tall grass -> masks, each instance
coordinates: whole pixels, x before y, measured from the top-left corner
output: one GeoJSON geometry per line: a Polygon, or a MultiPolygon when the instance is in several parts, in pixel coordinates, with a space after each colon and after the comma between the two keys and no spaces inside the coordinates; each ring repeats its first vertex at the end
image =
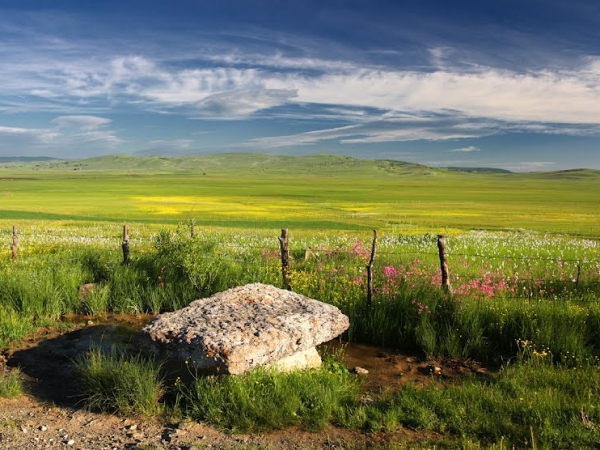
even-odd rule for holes
{"type": "MultiPolygon", "coordinates": [[[[440,357],[472,358],[500,363],[505,367],[498,377],[468,379],[456,385],[435,384],[426,388],[409,387],[399,392],[374,394],[372,403],[359,402],[355,380],[331,366],[306,374],[276,374],[262,370],[239,377],[200,378],[173,388],[174,395],[162,397],[164,389],[156,364],[138,357],[92,352],[77,364],[85,403],[89,408],[127,414],[155,414],[166,408],[180,408],[181,414],[232,431],[257,431],[298,425],[308,429],[320,429],[329,423],[363,430],[394,431],[404,427],[440,433],[454,445],[497,448],[593,448],[597,443],[600,348],[600,246],[594,242],[526,233],[498,234],[475,232],[449,238],[449,256],[454,293],[451,297],[441,290],[434,236],[382,236],[376,266],[373,305],[367,306],[365,269],[369,235],[299,235],[292,249],[291,284],[294,291],[333,304],[350,317],[349,339],[440,357]]],[[[58,246],[29,246],[16,262],[6,261],[0,267],[0,345],[4,346],[65,313],[103,314],[107,312],[154,313],[179,309],[191,301],[237,285],[256,281],[281,286],[281,271],[276,234],[248,232],[231,235],[199,231],[191,238],[188,226],[150,233],[134,245],[130,264],[123,266],[119,247],[87,242],[58,246]],[[78,285],[91,282],[100,283],[94,294],[79,297],[78,285]]]]}
{"type": "Polygon", "coordinates": [[[20,371],[14,368],[10,373],[6,374],[0,373],[0,398],[7,398],[16,397],[20,395],[23,391],[22,383],[20,377],[20,371]]]}
{"type": "Polygon", "coordinates": [[[379,431],[394,432],[404,427],[441,433],[445,435],[463,437],[487,446],[502,443],[508,448],[596,448],[600,443],[600,411],[597,399],[600,394],[600,376],[597,366],[587,364],[573,370],[563,366],[555,366],[539,359],[505,367],[498,376],[485,379],[472,377],[456,384],[435,383],[428,387],[420,388],[409,386],[397,392],[384,393],[374,403],[346,408],[342,417],[338,419],[344,426],[379,431]]]}
{"type": "MultiPolygon", "coordinates": [[[[469,357],[487,361],[507,361],[517,353],[517,339],[528,340],[551,350],[558,360],[566,353],[585,359],[600,354],[600,306],[597,301],[600,284],[600,246],[590,241],[523,233],[504,235],[477,233],[454,236],[448,242],[455,295],[449,297],[441,290],[434,236],[381,236],[381,254],[375,266],[375,290],[373,304],[367,307],[365,266],[368,258],[368,243],[345,235],[317,235],[316,241],[300,236],[292,255],[291,286],[294,291],[336,305],[351,318],[347,339],[419,352],[431,356],[469,357]],[[483,261],[471,255],[476,253],[501,257],[483,261]]],[[[29,245],[29,253],[15,262],[5,262],[0,272],[0,339],[5,341],[21,337],[44,320],[55,320],[67,313],[100,314],[108,312],[125,313],[158,313],[182,308],[194,300],[234,286],[254,282],[281,285],[281,271],[276,238],[250,232],[233,235],[212,234],[200,229],[193,238],[187,225],[169,230],[163,229],[136,244],[134,256],[129,265],[123,265],[118,246],[106,248],[106,239],[99,245],[77,242],[62,249],[43,245],[38,253],[34,244],[29,245]],[[85,297],[78,296],[78,285],[89,282],[101,283],[93,293],[85,297]]]]}
{"type": "Polygon", "coordinates": [[[120,354],[115,350],[111,353],[105,354],[99,349],[93,349],[75,363],[75,370],[78,376],[79,388],[84,406],[90,410],[114,413],[125,416],[140,415],[146,416],[158,414],[162,409],[160,401],[164,392],[160,372],[160,365],[140,355],[134,356],[120,354]]]}
{"type": "Polygon", "coordinates": [[[221,429],[236,432],[255,432],[279,429],[291,426],[301,426],[305,429],[316,431],[322,429],[334,419],[344,407],[357,397],[359,385],[356,379],[338,361],[328,361],[321,368],[289,373],[281,373],[271,370],[258,369],[242,375],[219,377],[198,377],[190,384],[177,384],[178,403],[186,415],[196,420],[205,421],[221,429]]]}

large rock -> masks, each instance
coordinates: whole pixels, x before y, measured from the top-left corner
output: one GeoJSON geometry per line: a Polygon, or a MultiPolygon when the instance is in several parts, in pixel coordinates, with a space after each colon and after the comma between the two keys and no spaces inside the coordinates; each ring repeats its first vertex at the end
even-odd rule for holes
{"type": "Polygon", "coordinates": [[[136,337],[136,343],[142,350],[160,357],[187,363],[196,370],[233,374],[238,374],[259,366],[274,366],[284,370],[318,366],[321,362],[314,346],[337,337],[349,327],[349,319],[335,307],[273,286],[256,283],[230,289],[207,298],[194,301],[187,307],[177,311],[160,315],[141,330],[136,337]]]}

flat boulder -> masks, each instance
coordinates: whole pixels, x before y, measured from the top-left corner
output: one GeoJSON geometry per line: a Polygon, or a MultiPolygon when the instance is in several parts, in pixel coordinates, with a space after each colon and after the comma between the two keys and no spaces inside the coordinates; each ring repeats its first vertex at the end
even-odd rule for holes
{"type": "Polygon", "coordinates": [[[280,289],[270,285],[256,283],[230,289],[207,298],[194,301],[187,307],[177,311],[159,315],[139,332],[135,341],[139,349],[152,355],[188,364],[195,370],[217,373],[239,374],[259,366],[269,366],[284,370],[291,370],[318,366],[321,362],[315,346],[339,336],[349,327],[349,319],[335,307],[290,291],[280,289]]]}

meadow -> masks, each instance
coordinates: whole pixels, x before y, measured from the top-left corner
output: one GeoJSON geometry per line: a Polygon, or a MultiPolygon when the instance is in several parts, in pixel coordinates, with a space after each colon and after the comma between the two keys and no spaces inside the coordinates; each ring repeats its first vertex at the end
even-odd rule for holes
{"type": "Polygon", "coordinates": [[[288,157],[245,154],[227,154],[201,157],[173,158],[111,156],[82,161],[52,162],[5,165],[0,168],[0,218],[138,222],[162,224],[182,222],[193,218],[199,225],[266,229],[281,228],[351,230],[376,228],[394,230],[400,233],[422,233],[426,230],[441,230],[450,228],[471,229],[477,228],[501,230],[517,228],[590,237],[600,237],[597,206],[600,199],[600,175],[598,171],[584,170],[531,174],[469,172],[432,168],[393,161],[375,161],[333,156],[288,157]]]}
{"type": "Polygon", "coordinates": [[[472,173],[337,157],[290,158],[246,155],[237,159],[225,155],[191,159],[109,157],[77,162],[48,162],[9,166],[2,170],[0,235],[5,244],[0,251],[0,347],[11,346],[40,326],[52,325],[69,314],[91,315],[157,313],[179,309],[194,300],[236,285],[257,281],[282,286],[278,236],[282,227],[290,228],[291,289],[337,306],[350,317],[351,326],[343,339],[389,347],[426,358],[476,360],[500,369],[494,376],[372,394],[373,402],[361,401],[359,382],[333,357],[318,372],[290,376],[261,371],[230,380],[198,378],[191,382],[170,384],[161,377],[159,366],[138,356],[91,354],[77,366],[89,407],[120,414],[177,414],[206,421],[224,430],[256,432],[295,425],[317,431],[329,424],[370,433],[393,433],[404,428],[438,433],[435,442],[423,443],[424,448],[591,448],[600,446],[600,333],[600,261],[599,224],[600,176],[595,171],[574,171],[548,174],[472,173]],[[452,296],[442,289],[436,234],[446,234],[452,296]],[[371,306],[366,302],[366,267],[370,254],[373,227],[379,230],[374,271],[374,297],[371,306]],[[121,253],[122,223],[130,225],[131,262],[123,266],[121,253]],[[110,398],[114,392],[132,391],[142,377],[153,385],[127,398],[110,398]],[[102,283],[93,294],[81,299],[77,286],[89,282],[102,283]],[[12,224],[20,231],[18,259],[11,258],[12,224]]]}

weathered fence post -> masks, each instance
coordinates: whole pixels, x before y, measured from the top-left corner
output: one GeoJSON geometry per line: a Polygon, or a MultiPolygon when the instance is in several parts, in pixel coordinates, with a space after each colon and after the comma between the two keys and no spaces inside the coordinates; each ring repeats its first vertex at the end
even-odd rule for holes
{"type": "Polygon", "coordinates": [[[291,287],[289,277],[289,258],[288,235],[288,229],[281,229],[281,236],[277,239],[279,239],[281,252],[282,276],[282,282],[283,288],[287,290],[291,290],[291,287]]]}
{"type": "Polygon", "coordinates": [[[124,224],[123,229],[123,240],[122,244],[123,258],[123,264],[125,265],[129,264],[130,260],[129,238],[128,230],[128,226],[124,224]]]}
{"type": "Polygon", "coordinates": [[[17,259],[18,253],[18,233],[16,225],[13,225],[12,232],[13,230],[12,247],[12,257],[13,261],[17,259]]]}
{"type": "Polygon", "coordinates": [[[367,304],[369,307],[372,305],[373,289],[373,268],[376,252],[377,234],[377,230],[373,230],[374,235],[373,239],[372,244],[371,254],[369,262],[366,268],[367,268],[367,304]]]}
{"type": "Polygon", "coordinates": [[[575,286],[576,290],[578,288],[581,271],[581,266],[579,262],[577,265],[577,272],[575,282],[575,286]]]}
{"type": "Polygon", "coordinates": [[[446,239],[444,235],[438,235],[437,245],[438,247],[440,262],[442,281],[442,287],[448,294],[452,294],[452,290],[449,278],[449,272],[447,259],[446,248],[446,239]]]}
{"type": "Polygon", "coordinates": [[[195,219],[191,219],[189,222],[190,238],[193,239],[194,239],[196,235],[195,224],[195,219]]]}

